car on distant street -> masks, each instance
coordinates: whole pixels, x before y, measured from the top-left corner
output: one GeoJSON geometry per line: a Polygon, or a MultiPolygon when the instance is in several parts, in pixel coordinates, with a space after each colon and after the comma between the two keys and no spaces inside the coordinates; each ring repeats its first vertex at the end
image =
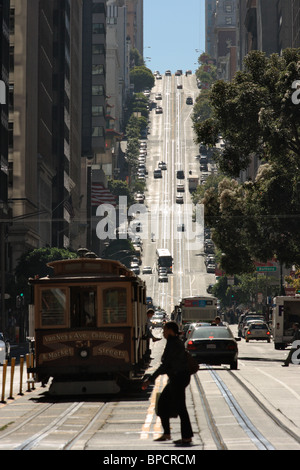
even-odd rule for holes
{"type": "Polygon", "coordinates": [[[201,326],[199,327],[195,327],[188,337],[185,343],[186,350],[201,364],[216,365],[229,364],[231,370],[236,370],[238,366],[238,348],[237,341],[240,341],[240,338],[235,338],[232,333],[229,327],[225,326],[201,326]]]}
{"type": "Polygon", "coordinates": [[[176,197],[176,204],[183,204],[184,202],[183,196],[181,194],[177,194],[176,197]]]}
{"type": "Polygon", "coordinates": [[[152,270],[151,266],[144,266],[142,270],[142,274],[152,274],[152,270]]]}
{"type": "Polygon", "coordinates": [[[0,365],[3,365],[4,361],[7,360],[9,361],[10,357],[10,344],[9,340],[5,338],[4,334],[0,332],[0,365]]]}
{"type": "Polygon", "coordinates": [[[184,171],[182,170],[178,170],[176,174],[177,179],[183,179],[185,178],[184,171]]]}
{"type": "Polygon", "coordinates": [[[165,323],[165,316],[161,313],[155,313],[151,319],[151,323],[153,327],[154,328],[159,327],[163,327],[165,323]]]}
{"type": "Polygon", "coordinates": [[[213,273],[213,274],[215,273],[216,265],[212,263],[210,263],[209,265],[208,263],[206,270],[207,268],[207,273],[213,273]]]}
{"type": "Polygon", "coordinates": [[[167,170],[167,166],[165,162],[161,161],[158,163],[158,168],[160,168],[162,170],[167,170]]]}
{"type": "Polygon", "coordinates": [[[251,340],[266,340],[269,344],[271,340],[271,333],[267,324],[265,323],[258,323],[254,322],[249,325],[245,334],[245,341],[248,342],[251,340]]]}
{"type": "Polygon", "coordinates": [[[161,93],[157,93],[155,96],[155,99],[158,100],[162,100],[162,94],[161,93]]]}
{"type": "Polygon", "coordinates": [[[130,267],[130,269],[134,274],[138,275],[140,274],[140,270],[139,266],[134,266],[130,267]]]}
{"type": "Polygon", "coordinates": [[[166,70],[165,75],[166,76],[171,76],[171,71],[170,70],[166,70]]]}
{"type": "Polygon", "coordinates": [[[168,275],[165,273],[159,273],[158,280],[158,282],[168,282],[168,275]]]}
{"type": "Polygon", "coordinates": [[[161,169],[155,169],[153,174],[155,179],[160,178],[162,178],[162,173],[161,169]]]}
{"type": "Polygon", "coordinates": [[[185,189],[184,184],[177,184],[177,191],[178,193],[183,192],[185,192],[185,189]]]}
{"type": "Polygon", "coordinates": [[[186,102],[186,104],[191,105],[193,105],[193,98],[191,97],[187,97],[186,102]]]}

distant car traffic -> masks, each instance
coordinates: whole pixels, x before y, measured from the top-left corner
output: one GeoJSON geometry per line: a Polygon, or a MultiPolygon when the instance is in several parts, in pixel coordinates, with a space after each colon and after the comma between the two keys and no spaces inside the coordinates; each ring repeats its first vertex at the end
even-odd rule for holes
{"type": "Polygon", "coordinates": [[[10,342],[5,338],[3,333],[0,333],[0,364],[3,365],[4,361],[10,359],[10,342]]]}
{"type": "Polygon", "coordinates": [[[186,102],[186,104],[191,105],[193,105],[193,98],[191,97],[187,97],[186,102]]]}
{"type": "Polygon", "coordinates": [[[177,184],[177,191],[178,193],[183,192],[185,192],[185,188],[183,184],[177,184]]]}
{"type": "Polygon", "coordinates": [[[158,168],[160,168],[162,170],[167,170],[167,166],[165,162],[161,161],[158,163],[158,168]]]}
{"type": "Polygon", "coordinates": [[[161,93],[157,93],[155,96],[155,99],[158,100],[162,100],[162,94],[161,93]]]}
{"type": "Polygon", "coordinates": [[[258,323],[254,322],[249,325],[245,334],[245,341],[248,342],[251,340],[266,340],[269,344],[271,340],[271,333],[267,324],[265,323],[258,323]]]}
{"type": "Polygon", "coordinates": [[[155,179],[158,178],[162,178],[162,173],[161,169],[155,169],[153,174],[155,179]]]}
{"type": "Polygon", "coordinates": [[[165,322],[165,318],[163,314],[161,314],[157,313],[156,315],[155,313],[151,319],[151,323],[154,328],[157,327],[163,327],[163,326],[165,322]]]}
{"type": "Polygon", "coordinates": [[[183,179],[185,178],[184,171],[182,170],[178,170],[176,174],[177,179],[183,179]]]}
{"type": "Polygon", "coordinates": [[[165,273],[159,273],[158,280],[158,282],[168,282],[168,275],[165,273]]]}
{"type": "Polygon", "coordinates": [[[151,266],[144,266],[142,270],[142,274],[152,274],[152,270],[151,266]]]}
{"type": "Polygon", "coordinates": [[[183,196],[181,194],[177,194],[176,197],[176,204],[183,204],[184,202],[183,196]]]}
{"type": "Polygon", "coordinates": [[[163,112],[163,108],[161,106],[157,106],[155,110],[155,113],[158,114],[162,114],[163,112]]]}
{"type": "Polygon", "coordinates": [[[212,263],[208,264],[206,270],[207,268],[207,273],[215,273],[216,265],[212,263]]]}
{"type": "Polygon", "coordinates": [[[139,266],[134,266],[130,268],[133,273],[137,275],[141,274],[140,273],[140,269],[139,266]]]}
{"type": "Polygon", "coordinates": [[[213,365],[229,364],[231,370],[236,370],[238,366],[238,349],[237,342],[241,338],[234,338],[234,337],[229,327],[225,326],[203,326],[199,327],[195,327],[189,336],[185,343],[185,347],[191,355],[197,359],[199,363],[213,365]]]}

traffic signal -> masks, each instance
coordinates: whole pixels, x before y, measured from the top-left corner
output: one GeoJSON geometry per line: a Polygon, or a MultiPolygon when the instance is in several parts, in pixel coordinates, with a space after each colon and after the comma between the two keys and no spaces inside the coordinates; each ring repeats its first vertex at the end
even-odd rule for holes
{"type": "Polygon", "coordinates": [[[19,308],[24,305],[25,297],[24,298],[24,293],[20,293],[20,294],[16,296],[16,307],[19,308]]]}

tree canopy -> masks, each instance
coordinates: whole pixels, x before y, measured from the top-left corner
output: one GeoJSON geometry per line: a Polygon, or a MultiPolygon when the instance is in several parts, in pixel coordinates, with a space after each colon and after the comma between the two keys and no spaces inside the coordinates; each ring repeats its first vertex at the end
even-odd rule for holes
{"type": "Polygon", "coordinates": [[[155,81],[154,77],[151,70],[148,68],[144,66],[135,66],[130,72],[130,80],[131,82],[134,86],[135,92],[140,92],[148,88],[148,89],[152,89],[154,85],[155,81]]]}
{"type": "Polygon", "coordinates": [[[292,101],[293,83],[299,78],[300,60],[300,49],[286,49],[280,57],[276,53],[270,57],[259,51],[252,52],[245,58],[245,70],[237,73],[235,79],[231,82],[217,81],[209,94],[212,107],[212,116],[204,122],[194,123],[198,141],[211,146],[215,146],[221,134],[225,142],[225,150],[215,157],[221,171],[227,177],[216,187],[210,187],[206,192],[203,199],[207,224],[212,227],[214,241],[223,254],[221,265],[229,275],[254,271],[254,260],[263,261],[276,257],[281,264],[300,264],[300,171],[300,107],[292,101]],[[261,162],[255,180],[238,183],[236,179],[249,165],[253,155],[258,156],[261,162]]]}

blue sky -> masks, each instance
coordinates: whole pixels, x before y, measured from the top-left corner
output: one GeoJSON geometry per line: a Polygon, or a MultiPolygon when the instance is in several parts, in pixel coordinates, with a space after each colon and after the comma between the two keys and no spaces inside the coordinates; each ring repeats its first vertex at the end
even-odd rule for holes
{"type": "Polygon", "coordinates": [[[152,71],[159,70],[162,74],[169,68],[173,73],[178,69],[184,70],[190,69],[194,72],[197,67],[196,63],[200,53],[205,50],[205,0],[144,0],[144,57],[150,57],[151,61],[146,60],[146,64],[152,71]],[[195,52],[197,48],[200,52],[195,52]]]}

